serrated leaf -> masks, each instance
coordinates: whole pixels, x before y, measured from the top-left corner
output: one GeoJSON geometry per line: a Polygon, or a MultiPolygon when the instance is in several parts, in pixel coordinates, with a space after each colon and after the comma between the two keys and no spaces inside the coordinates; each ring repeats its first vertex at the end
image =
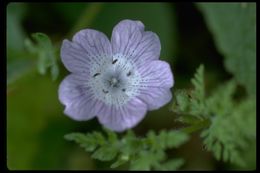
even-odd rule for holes
{"type": "Polygon", "coordinates": [[[214,155],[218,160],[222,159],[227,162],[229,161],[238,165],[245,165],[244,160],[241,154],[241,151],[249,149],[248,148],[249,143],[256,132],[255,125],[255,107],[253,106],[254,100],[250,99],[243,100],[242,102],[234,105],[234,103],[230,105],[226,103],[222,100],[229,99],[229,102],[233,102],[231,98],[231,94],[227,94],[223,97],[221,93],[218,94],[218,92],[222,92],[232,93],[232,89],[227,89],[232,87],[232,81],[227,84],[225,88],[220,89],[216,94],[218,95],[218,101],[215,103],[224,102],[224,103],[219,109],[215,109],[216,115],[212,117],[211,124],[210,128],[206,129],[200,135],[204,138],[203,142],[206,146],[207,150],[212,151],[214,155]],[[250,132],[251,133],[247,133],[248,128],[250,132]],[[225,111],[221,110],[224,109],[225,111]],[[252,129],[249,128],[253,127],[252,129]]]}
{"type": "Polygon", "coordinates": [[[72,134],[68,134],[63,137],[68,140],[77,142],[82,147],[87,151],[92,152],[90,151],[94,151],[97,146],[97,143],[93,137],[94,136],[89,135],[85,135],[81,133],[70,133],[72,134]]]}
{"type": "Polygon", "coordinates": [[[102,146],[102,147],[96,150],[91,156],[93,158],[103,161],[109,161],[115,158],[117,154],[117,150],[113,147],[109,146],[102,146]]]}
{"type": "Polygon", "coordinates": [[[130,170],[150,170],[153,165],[157,163],[163,159],[164,155],[162,152],[158,152],[154,153],[146,151],[142,151],[139,153],[139,157],[135,160],[130,162],[130,170]]]}
{"type": "Polygon", "coordinates": [[[102,145],[106,143],[105,137],[99,132],[94,131],[92,134],[88,134],[94,137],[93,138],[95,139],[95,142],[96,140],[99,145],[102,145]]]}
{"type": "Polygon", "coordinates": [[[182,144],[186,142],[189,138],[189,136],[185,133],[177,131],[172,131],[168,132],[166,141],[167,141],[166,143],[167,147],[172,148],[172,147],[176,148],[180,146],[182,144]]]}
{"type": "Polygon", "coordinates": [[[165,150],[168,148],[177,147],[184,143],[188,139],[188,135],[185,133],[177,131],[169,131],[169,132],[162,130],[157,136],[153,130],[148,132],[147,137],[140,138],[134,135],[134,134],[130,129],[121,139],[115,138],[116,134],[107,129],[103,129],[106,131],[107,135],[103,135],[102,133],[94,131],[94,132],[86,134],[79,133],[75,133],[69,134],[65,136],[66,139],[74,141],[80,144],[80,146],[86,149],[86,151],[94,151],[94,148],[89,149],[90,145],[98,149],[90,156],[93,158],[102,161],[109,161],[115,159],[117,160],[111,164],[111,168],[115,168],[125,163],[130,161],[130,170],[149,170],[153,167],[154,168],[158,167],[162,161],[166,159],[166,155],[165,150]]]}
{"type": "Polygon", "coordinates": [[[175,91],[175,96],[176,98],[175,105],[173,105],[174,107],[173,106],[173,111],[179,111],[177,112],[181,111],[184,112],[188,110],[189,102],[189,97],[187,91],[183,90],[179,90],[175,91]]]}
{"type": "Polygon", "coordinates": [[[115,162],[109,167],[114,168],[115,168],[120,166],[124,164],[129,161],[129,156],[127,155],[121,155],[116,162],[115,162]]]}
{"type": "Polygon", "coordinates": [[[181,116],[189,115],[193,116],[201,120],[204,118],[206,118],[207,114],[205,107],[205,101],[204,72],[204,65],[200,65],[197,69],[195,74],[191,81],[194,87],[194,89],[190,92],[183,90],[178,90],[175,94],[176,100],[174,103],[172,108],[174,112],[178,113],[179,114],[184,114],[181,116]]]}
{"type": "Polygon", "coordinates": [[[108,141],[111,143],[115,143],[117,141],[117,137],[116,133],[108,129],[104,128],[104,129],[108,136],[108,141]]]}
{"type": "Polygon", "coordinates": [[[192,83],[195,89],[194,88],[193,94],[195,98],[199,101],[203,101],[203,100],[205,96],[204,79],[204,65],[200,65],[196,71],[195,76],[194,74],[194,78],[191,79],[191,83],[192,83]]]}
{"type": "Polygon", "coordinates": [[[232,109],[233,103],[233,95],[235,92],[236,86],[236,82],[232,80],[230,80],[230,81],[216,88],[209,98],[207,99],[206,100],[206,106],[207,112],[212,113],[218,113],[219,116],[224,116],[229,113],[232,109]]]}

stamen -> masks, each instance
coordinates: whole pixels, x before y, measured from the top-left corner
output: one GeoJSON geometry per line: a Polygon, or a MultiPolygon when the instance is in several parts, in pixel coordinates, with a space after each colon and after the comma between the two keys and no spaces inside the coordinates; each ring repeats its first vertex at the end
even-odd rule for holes
{"type": "Polygon", "coordinates": [[[97,73],[92,76],[95,77],[101,74],[99,73],[97,73]]]}
{"type": "Polygon", "coordinates": [[[131,71],[130,70],[127,74],[127,76],[130,76],[131,75],[131,71]]]}
{"type": "Polygon", "coordinates": [[[100,99],[107,104],[112,105],[119,107],[127,103],[127,101],[138,94],[138,88],[142,86],[140,86],[141,77],[137,71],[135,71],[134,65],[132,62],[128,61],[126,56],[121,55],[114,55],[111,60],[109,56],[103,56],[98,63],[93,63],[93,66],[91,66],[90,73],[92,76],[92,80],[88,83],[94,92],[96,98],[100,99]]]}
{"type": "Polygon", "coordinates": [[[117,59],[116,59],[112,61],[112,64],[114,64],[119,60],[117,59]]]}
{"type": "Polygon", "coordinates": [[[110,92],[108,91],[103,89],[102,91],[106,94],[110,92]]]}

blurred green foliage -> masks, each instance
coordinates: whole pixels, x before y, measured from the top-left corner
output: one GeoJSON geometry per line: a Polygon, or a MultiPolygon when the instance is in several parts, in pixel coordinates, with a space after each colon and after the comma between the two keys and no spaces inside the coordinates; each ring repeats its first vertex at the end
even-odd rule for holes
{"type": "Polygon", "coordinates": [[[251,96],[255,96],[256,92],[256,4],[254,3],[199,3],[198,6],[204,14],[205,19],[216,41],[216,44],[220,52],[224,54],[226,67],[235,77],[239,83],[243,85],[251,96]]]}
{"type": "Polygon", "coordinates": [[[50,66],[52,79],[53,80],[57,79],[59,72],[59,70],[57,64],[57,59],[55,55],[55,50],[50,39],[46,34],[40,33],[33,33],[32,35],[33,39],[38,43],[36,45],[32,43],[33,42],[29,39],[26,39],[25,41],[25,45],[29,52],[35,54],[38,56],[38,60],[37,67],[39,73],[43,75],[45,75],[48,67],[49,68],[50,66]]]}
{"type": "Polygon", "coordinates": [[[25,37],[25,33],[23,28],[21,24],[21,22],[25,15],[27,9],[25,4],[17,3],[12,3],[7,6],[7,48],[7,53],[9,53],[9,50],[16,51],[20,51],[23,49],[23,45],[25,37]]]}
{"type": "MultiPolygon", "coordinates": [[[[7,109],[7,167],[12,170],[41,169],[45,170],[52,169],[84,170],[89,169],[106,169],[118,167],[122,169],[127,169],[129,165],[131,169],[148,169],[173,170],[178,168],[187,169],[193,169],[193,167],[186,167],[186,158],[177,154],[182,149],[166,150],[162,137],[172,133],[166,129],[178,129],[184,125],[190,125],[182,130],[189,133],[197,130],[204,129],[202,135],[204,143],[217,159],[221,158],[238,163],[241,158],[244,165],[228,164],[221,168],[238,169],[252,169],[256,168],[255,157],[256,148],[255,135],[256,106],[255,101],[256,85],[255,81],[256,75],[256,8],[254,3],[219,4],[205,3],[183,5],[170,3],[9,3],[6,8],[7,12],[7,109]],[[155,32],[160,38],[162,47],[161,58],[171,64],[175,76],[174,100],[179,105],[174,107],[174,112],[169,111],[172,107],[166,106],[156,111],[149,112],[145,119],[133,130],[134,134],[119,135],[115,139],[115,133],[108,133],[108,139],[104,137],[104,145],[110,140],[120,144],[125,140],[137,140],[140,144],[144,141],[159,141],[148,145],[149,150],[137,147],[138,151],[131,154],[139,157],[132,160],[121,153],[133,150],[131,144],[118,148],[105,148],[100,145],[93,155],[82,151],[76,146],[64,140],[63,136],[74,131],[80,132],[69,137],[74,140],[78,139],[85,149],[84,143],[89,144],[86,137],[81,132],[101,131],[100,126],[95,119],[87,122],[76,122],[63,115],[63,106],[59,103],[57,94],[59,83],[68,73],[60,62],[59,51],[61,41],[66,38],[70,40],[74,33],[84,28],[89,27],[103,32],[110,38],[113,26],[123,19],[141,20],[145,25],[146,29],[155,32]],[[226,85],[222,83],[230,79],[230,75],[227,71],[231,72],[238,83],[244,86],[250,97],[228,86],[237,84],[226,85]],[[203,73],[202,66],[191,83],[195,86],[190,89],[189,80],[195,67],[203,61],[207,73],[203,73]],[[50,68],[52,79],[58,79],[54,82],[48,77],[39,74],[46,74],[48,68],[50,68]],[[214,42],[209,40],[207,33],[211,31],[214,42]],[[97,160],[111,160],[113,157],[115,162],[102,162],[97,160]],[[207,25],[203,25],[203,21],[199,16],[203,15],[207,25]],[[207,89],[218,84],[219,89],[207,89]],[[165,160],[165,154],[159,153],[166,151],[169,159],[165,160]],[[150,150],[161,150],[156,154],[150,150]],[[197,25],[201,25],[201,30],[196,29],[197,25]],[[188,40],[183,39],[187,33],[188,40]],[[103,153],[111,153],[104,157],[103,153]],[[30,39],[32,33],[37,33],[30,39]],[[178,115],[182,112],[186,116],[178,115]],[[236,98],[231,94],[235,92],[236,98]],[[176,90],[182,87],[186,89],[176,90]],[[130,147],[129,150],[123,147],[130,147]],[[118,155],[113,154],[118,151],[118,155]],[[201,12],[197,11],[197,7],[201,12]]],[[[201,168],[220,169],[217,165],[206,165],[209,158],[203,157],[200,164],[201,168]]],[[[191,147],[185,151],[191,159],[196,160],[196,155],[190,155],[195,148],[191,147]]],[[[186,140],[176,139],[175,133],[169,141],[183,142],[186,140]]],[[[196,152],[206,152],[202,150],[196,152]]]]}

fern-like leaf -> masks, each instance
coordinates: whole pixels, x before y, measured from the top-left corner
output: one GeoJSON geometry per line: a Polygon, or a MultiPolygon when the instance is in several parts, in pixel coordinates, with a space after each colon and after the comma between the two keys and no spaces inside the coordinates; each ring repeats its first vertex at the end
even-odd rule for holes
{"type": "Polygon", "coordinates": [[[249,97],[239,102],[232,97],[236,91],[237,84],[234,79],[222,84],[211,92],[211,93],[207,98],[205,95],[204,80],[203,73],[204,67],[201,65],[191,81],[195,89],[190,92],[183,90],[175,91],[175,101],[173,104],[173,110],[178,116],[177,121],[190,125],[191,126],[181,130],[187,133],[198,130],[202,130],[201,135],[202,138],[207,150],[212,151],[217,160],[221,160],[234,163],[241,166],[245,166],[245,162],[241,153],[242,153],[248,148],[250,143],[255,140],[256,126],[255,119],[256,121],[256,102],[253,97],[249,97]]]}
{"type": "MultiPolygon", "coordinates": [[[[151,131],[148,133],[147,137],[142,138],[135,136],[133,132],[130,130],[119,140],[116,133],[111,131],[105,128],[106,136],[99,132],[94,132],[86,134],[78,133],[73,133],[65,135],[65,139],[76,142],[88,152],[95,152],[92,154],[92,158],[102,161],[116,160],[112,163],[111,168],[115,168],[125,163],[129,162],[129,170],[148,170],[155,169],[160,167],[161,162],[165,161],[167,154],[166,156],[165,150],[171,148],[175,148],[186,142],[188,140],[188,136],[186,133],[178,131],[161,131],[158,135],[151,131]]],[[[170,169],[169,163],[164,166],[170,169]]],[[[176,168],[179,166],[176,162],[176,168]]]]}

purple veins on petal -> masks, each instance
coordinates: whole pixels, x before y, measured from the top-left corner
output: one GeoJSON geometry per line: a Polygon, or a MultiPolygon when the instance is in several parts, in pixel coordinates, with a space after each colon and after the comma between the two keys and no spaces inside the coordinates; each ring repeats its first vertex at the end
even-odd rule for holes
{"type": "Polygon", "coordinates": [[[173,98],[170,90],[174,83],[173,75],[169,63],[158,60],[160,55],[161,46],[159,38],[155,33],[149,31],[145,31],[143,23],[139,21],[127,20],[123,20],[116,25],[112,32],[111,41],[102,33],[98,31],[90,29],[83,29],[74,35],[72,41],[64,40],[61,47],[61,59],[66,68],[72,73],[61,82],[59,89],[59,99],[65,107],[64,113],[74,120],[82,121],[97,117],[100,123],[106,127],[119,132],[136,126],[144,117],[147,111],[158,109],[169,102],[173,98]]]}

